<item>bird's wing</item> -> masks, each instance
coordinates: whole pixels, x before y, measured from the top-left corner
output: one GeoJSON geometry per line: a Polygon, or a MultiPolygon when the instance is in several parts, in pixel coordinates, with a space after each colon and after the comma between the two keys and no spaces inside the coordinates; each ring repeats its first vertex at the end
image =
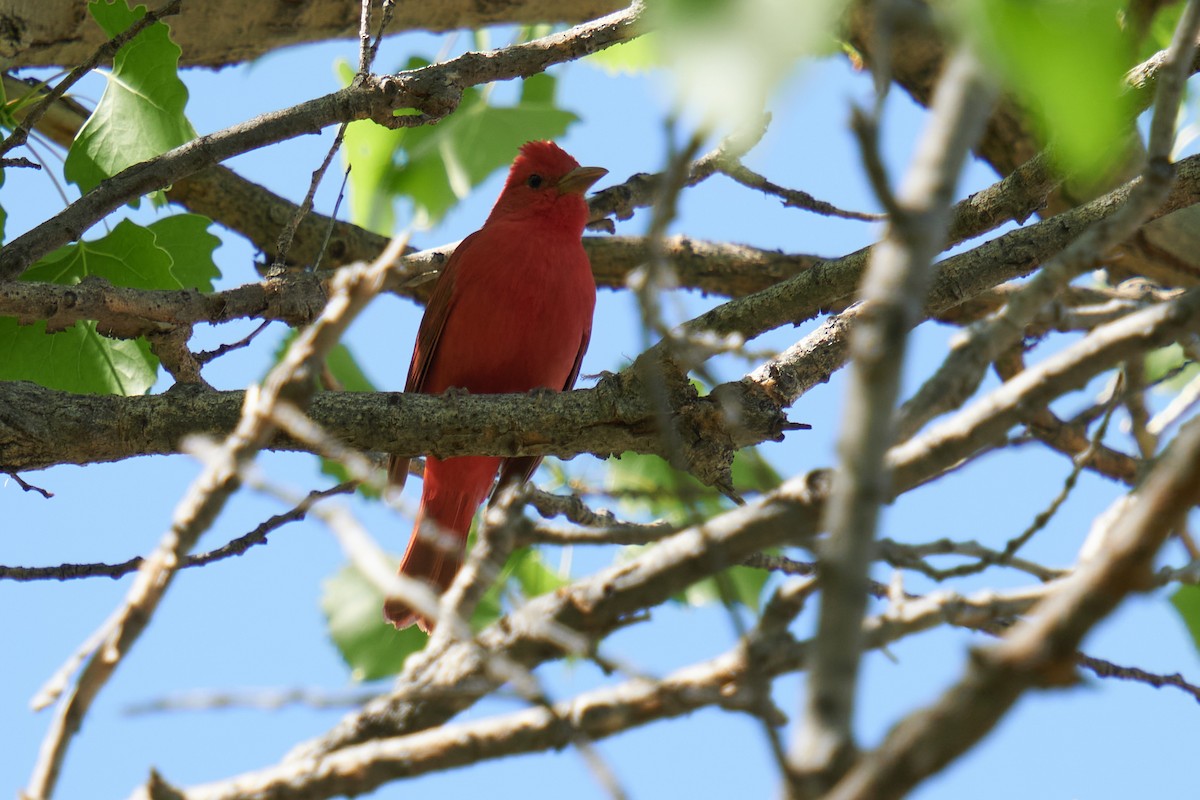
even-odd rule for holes
{"type": "Polygon", "coordinates": [[[439,340],[451,311],[454,285],[457,278],[458,266],[465,254],[476,241],[480,230],[462,240],[452,253],[434,287],[421,322],[418,332],[405,388],[405,392],[422,392],[427,377],[435,357],[439,340]]]}
{"type": "MultiPolygon", "coordinates": [[[[422,392],[437,350],[437,346],[452,307],[453,290],[456,278],[457,267],[463,256],[479,235],[477,231],[465,238],[452,253],[436,282],[420,324],[405,386],[405,392],[422,392]]],[[[391,455],[388,460],[388,474],[389,484],[397,489],[403,487],[407,477],[410,459],[391,455]]]]}
{"type": "MultiPolygon", "coordinates": [[[[519,485],[528,480],[536,470],[542,459],[540,456],[524,456],[504,459],[499,478],[492,497],[497,495],[501,490],[510,485],[519,485]]],[[[567,391],[573,388],[580,372],[582,361],[589,344],[591,331],[590,321],[582,333],[578,351],[570,373],[562,390],[567,391]]]]}

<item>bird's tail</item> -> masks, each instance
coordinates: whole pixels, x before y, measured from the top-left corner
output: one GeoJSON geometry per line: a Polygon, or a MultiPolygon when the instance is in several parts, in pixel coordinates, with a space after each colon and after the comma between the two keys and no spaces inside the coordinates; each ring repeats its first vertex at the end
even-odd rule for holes
{"type": "MultiPolygon", "coordinates": [[[[499,458],[465,457],[440,461],[431,457],[426,460],[422,498],[413,531],[399,569],[400,574],[426,581],[439,595],[448,588],[461,565],[472,520],[491,487],[499,462],[499,458]]],[[[415,624],[428,634],[432,626],[431,622],[414,611],[397,598],[389,598],[384,604],[384,617],[399,630],[415,624]]]]}

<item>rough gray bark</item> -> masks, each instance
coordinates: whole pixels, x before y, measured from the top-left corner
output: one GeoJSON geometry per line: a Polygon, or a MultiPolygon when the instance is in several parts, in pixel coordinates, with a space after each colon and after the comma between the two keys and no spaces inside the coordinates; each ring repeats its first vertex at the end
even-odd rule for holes
{"type": "MultiPolygon", "coordinates": [[[[248,4],[240,0],[188,0],[179,15],[169,20],[175,41],[182,47],[182,66],[223,67],[251,60],[286,45],[333,39],[349,39],[357,36],[361,3],[357,0],[267,0],[248,4]]],[[[0,0],[0,57],[8,68],[40,66],[71,66],[86,59],[105,38],[87,13],[86,4],[77,0],[0,0]]],[[[436,2],[397,2],[389,33],[410,30],[445,31],[496,24],[524,24],[544,22],[577,23],[624,7],[620,0],[523,0],[440,0],[436,2]]]]}

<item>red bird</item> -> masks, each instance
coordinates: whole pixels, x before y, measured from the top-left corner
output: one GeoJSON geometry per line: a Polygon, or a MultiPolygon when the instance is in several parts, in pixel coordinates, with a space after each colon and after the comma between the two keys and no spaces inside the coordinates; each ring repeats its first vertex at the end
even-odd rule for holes
{"type": "MultiPolygon", "coordinates": [[[[573,388],[590,336],[596,291],[590,264],[580,241],[589,213],[584,193],[608,171],[597,167],[580,167],[576,160],[550,141],[525,143],[510,169],[507,182],[483,227],[460,242],[436,283],[420,325],[404,390],[435,395],[456,387],[478,394],[519,393],[541,388],[559,391],[573,388]]],[[[460,567],[471,521],[492,487],[499,470],[501,484],[528,480],[541,458],[469,456],[442,460],[430,456],[426,460],[421,503],[399,573],[427,581],[440,593],[448,587],[460,567]]],[[[400,630],[415,623],[428,633],[431,624],[399,601],[388,600],[383,615],[400,630]]],[[[389,483],[398,490],[405,481],[410,460],[392,455],[389,461],[389,483]]]]}

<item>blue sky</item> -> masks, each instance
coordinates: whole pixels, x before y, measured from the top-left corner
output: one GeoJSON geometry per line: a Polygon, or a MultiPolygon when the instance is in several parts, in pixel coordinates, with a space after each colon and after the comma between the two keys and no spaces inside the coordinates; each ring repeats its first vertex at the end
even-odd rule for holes
{"type": "MultiPolygon", "coordinates": [[[[318,523],[304,522],[277,531],[267,546],[179,577],[149,629],[102,693],[68,756],[59,797],[124,797],[155,767],[170,781],[186,786],[275,763],[298,739],[317,735],[338,721],[343,711],[314,709],[185,711],[129,716],[128,707],[193,690],[347,689],[350,675],[326,636],[318,602],[321,582],[344,563],[335,541],[318,523]]],[[[912,795],[920,799],[1038,797],[1118,798],[1165,795],[1193,782],[1195,704],[1179,691],[1091,679],[1073,690],[1030,694],[981,746],[912,795]]],[[[56,493],[51,501],[0,481],[0,565],[29,565],[120,560],[151,550],[198,465],[181,455],[86,467],[57,467],[23,477],[56,493]]],[[[24,786],[49,717],[31,713],[26,704],[38,687],[115,606],[129,585],[129,579],[0,585],[0,641],[5,642],[0,694],[0,793],[24,786]]],[[[749,718],[708,711],[603,741],[600,749],[633,797],[776,796],[778,782],[761,731],[749,718]]],[[[866,100],[871,82],[838,59],[797,71],[776,94],[772,129],[746,162],[770,178],[846,208],[874,210],[847,121],[851,100],[866,100]]],[[[1065,459],[1025,449],[1000,452],[885,509],[882,534],[901,540],[974,539],[996,547],[1019,532],[1055,497],[1071,466],[1065,459]]],[[[611,173],[597,188],[663,167],[668,89],[659,74],[614,77],[578,63],[558,70],[560,103],[582,117],[560,143],[583,163],[606,166],[611,173]]],[[[876,226],[807,215],[717,177],[685,195],[674,233],[837,256],[875,240],[876,226]]],[[[190,118],[201,133],[212,131],[335,89],[333,61],[357,58],[353,43],[292,48],[244,68],[187,73],[190,118]]],[[[931,699],[960,673],[968,649],[987,640],[961,631],[938,630],[868,656],[858,720],[863,743],[870,747],[901,716],[931,699]]],[[[424,796],[603,797],[577,753],[509,759],[384,787],[374,797],[424,796]]],[[[1162,593],[1131,600],[1087,641],[1087,652],[1123,664],[1200,679],[1200,663],[1162,593]]],[[[734,641],[729,620],[720,608],[656,608],[652,621],[613,635],[607,651],[657,674],[721,653],[734,641]]],[[[420,311],[408,301],[386,296],[373,303],[346,339],[377,386],[400,389],[420,311]]],[[[837,377],[800,399],[791,415],[814,426],[761,451],[785,476],[831,464],[844,383],[837,377]]],[[[1121,489],[1087,474],[1065,507],[1029,547],[1028,556],[1054,566],[1069,564],[1092,519],[1121,489]]],[[[300,198],[330,139],[328,132],[239,157],[228,166],[292,199],[300,198]]],[[[602,290],[584,375],[615,367],[640,350],[635,311],[627,294],[602,290]]],[[[0,194],[14,236],[62,206],[45,175],[11,173],[0,194]]],[[[480,225],[502,182],[498,172],[433,231],[417,233],[415,244],[432,246],[460,238],[480,225]]],[[[895,91],[885,113],[884,155],[898,177],[920,128],[923,113],[895,91]]],[[[281,330],[272,330],[260,345],[222,359],[205,372],[218,389],[242,388],[266,370],[281,330]]],[[[277,503],[245,492],[234,499],[200,546],[215,547],[282,509],[277,503]]],[[[324,484],[311,457],[264,453],[259,462],[270,476],[304,490],[324,484]]],[[[253,251],[235,235],[223,233],[217,256],[224,288],[253,280],[253,251]]],[[[355,501],[352,508],[390,550],[401,551],[410,524],[378,506],[355,501]]],[[[950,331],[930,324],[916,333],[907,388],[939,362],[950,331]]],[[[553,697],[566,698],[603,680],[584,665],[539,669],[553,697]]],[[[381,69],[441,50],[443,39],[414,34],[386,42],[379,59],[381,69]]],[[[235,340],[249,328],[237,324],[197,332],[193,350],[235,340]]],[[[789,714],[799,708],[801,677],[780,680],[775,701],[789,714]]],[[[962,197],[995,180],[987,165],[971,163],[958,190],[962,197]]],[[[606,563],[614,554],[609,550],[574,553],[577,575],[606,563]]],[[[958,586],[959,591],[1018,582],[993,570],[958,586]]],[[[514,710],[519,703],[500,698],[470,710],[471,718],[514,710]]],[[[716,300],[681,295],[677,319],[692,316],[716,300]]],[[[339,180],[331,176],[316,197],[318,211],[330,212],[339,180]]],[[[805,331],[774,331],[755,345],[786,347],[805,331]]],[[[649,218],[644,212],[617,227],[621,234],[644,234],[649,218]]],[[[750,366],[724,359],[718,371],[729,379],[750,366]]],[[[580,456],[568,468],[598,474],[594,460],[580,456]]],[[[94,100],[102,89],[92,80],[79,93],[94,100]]],[[[929,591],[928,582],[909,577],[909,591],[929,591]]],[[[1061,402],[1069,409],[1087,401],[1082,393],[1061,402]]],[[[1172,546],[1163,558],[1180,564],[1183,556],[1172,546]]]]}

